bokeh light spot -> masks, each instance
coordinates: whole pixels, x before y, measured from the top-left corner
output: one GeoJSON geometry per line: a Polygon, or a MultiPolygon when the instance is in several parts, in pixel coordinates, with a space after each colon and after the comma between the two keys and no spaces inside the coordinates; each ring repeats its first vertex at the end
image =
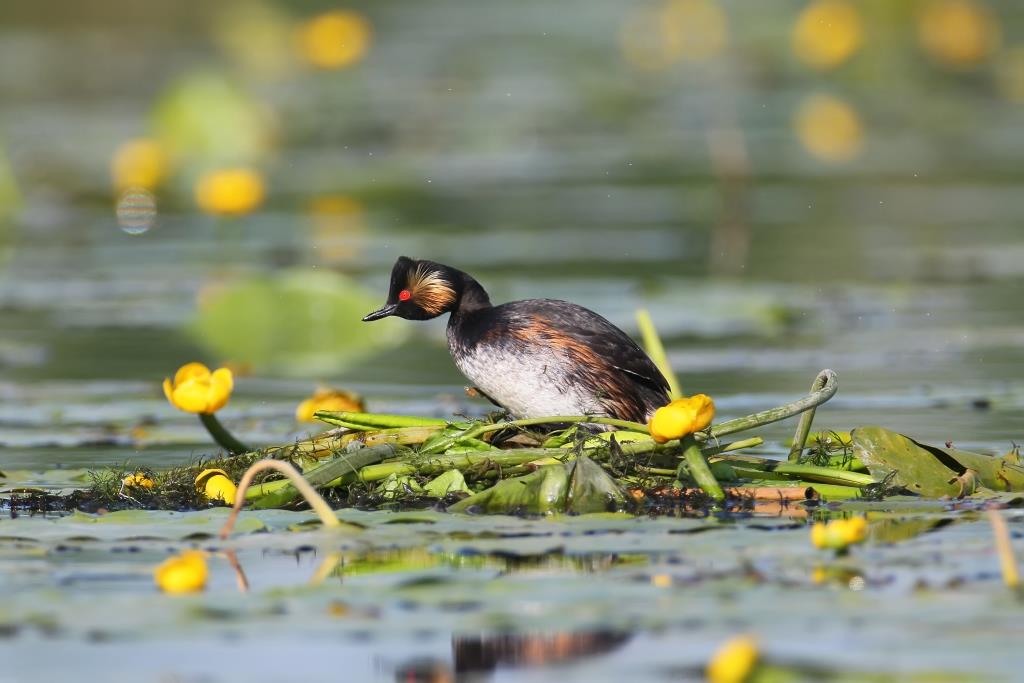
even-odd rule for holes
{"type": "Polygon", "coordinates": [[[931,0],[923,6],[918,19],[918,32],[920,43],[927,54],[935,61],[945,66],[956,69],[971,68],[987,60],[999,47],[1001,40],[1001,31],[996,19],[986,5],[972,0],[931,0]]]}
{"type": "Polygon", "coordinates": [[[858,156],[862,148],[864,134],[861,119],[851,105],[836,97],[825,95],[815,95],[807,98],[800,105],[794,123],[797,136],[806,150],[819,159],[833,163],[846,162],[858,156]]]}
{"type": "Polygon", "coordinates": [[[265,197],[265,185],[262,175],[253,169],[245,168],[229,168],[207,172],[200,177],[195,188],[195,197],[198,207],[208,214],[226,216],[239,216],[249,213],[261,205],[265,197]]]}
{"type": "Polygon", "coordinates": [[[792,35],[792,48],[796,57],[809,66],[820,69],[830,69],[838,66],[848,60],[861,47],[863,40],[863,23],[859,12],[852,4],[843,0],[820,0],[807,6],[798,17],[792,35]]]}
{"type": "Polygon", "coordinates": [[[298,30],[298,45],[301,56],[314,66],[326,69],[338,69],[350,66],[362,60],[369,48],[372,38],[370,23],[360,14],[350,11],[334,11],[322,14],[310,20],[298,30]]]}
{"type": "Polygon", "coordinates": [[[121,193],[116,204],[115,212],[119,226],[126,233],[132,235],[140,235],[145,233],[155,224],[157,216],[157,207],[154,195],[146,188],[137,187],[128,189],[121,193]]]}

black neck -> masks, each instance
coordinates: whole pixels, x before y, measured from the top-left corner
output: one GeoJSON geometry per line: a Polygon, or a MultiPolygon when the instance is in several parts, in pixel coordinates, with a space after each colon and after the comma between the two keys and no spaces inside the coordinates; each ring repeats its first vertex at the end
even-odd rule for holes
{"type": "Polygon", "coordinates": [[[459,314],[472,312],[492,307],[488,294],[477,281],[465,273],[461,273],[462,281],[462,289],[458,306],[454,313],[459,314]]]}

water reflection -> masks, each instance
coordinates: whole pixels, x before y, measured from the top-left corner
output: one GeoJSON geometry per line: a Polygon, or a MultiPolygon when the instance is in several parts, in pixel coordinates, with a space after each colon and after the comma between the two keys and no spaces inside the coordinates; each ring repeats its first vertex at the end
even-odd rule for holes
{"type": "Polygon", "coordinates": [[[395,680],[404,683],[434,683],[487,681],[492,678],[491,674],[502,668],[533,668],[562,664],[611,652],[621,647],[632,638],[632,634],[610,630],[599,630],[588,632],[559,632],[540,634],[507,634],[455,636],[452,640],[452,663],[430,658],[416,658],[405,663],[396,670],[395,680]]]}

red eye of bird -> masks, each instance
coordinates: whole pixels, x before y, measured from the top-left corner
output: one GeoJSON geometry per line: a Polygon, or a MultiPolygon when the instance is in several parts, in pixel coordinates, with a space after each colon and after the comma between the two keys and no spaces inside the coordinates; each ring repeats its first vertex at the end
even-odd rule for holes
{"type": "Polygon", "coordinates": [[[411,294],[409,290],[404,289],[399,293],[398,297],[400,301],[406,301],[411,298],[411,294]]]}

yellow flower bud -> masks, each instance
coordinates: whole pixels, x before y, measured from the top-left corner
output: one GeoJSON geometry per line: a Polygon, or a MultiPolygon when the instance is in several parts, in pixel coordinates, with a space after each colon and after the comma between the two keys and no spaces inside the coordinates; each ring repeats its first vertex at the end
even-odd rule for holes
{"type": "Polygon", "coordinates": [[[195,198],[200,209],[207,213],[215,215],[238,216],[249,213],[261,205],[265,197],[265,186],[263,178],[258,172],[247,168],[232,168],[208,172],[199,178],[195,188],[195,198]]]}
{"type": "Polygon", "coordinates": [[[229,505],[234,505],[236,497],[237,488],[223,469],[205,469],[195,479],[196,488],[202,491],[210,501],[220,500],[229,505]]]}
{"type": "Polygon", "coordinates": [[[222,368],[212,372],[202,363],[193,362],[182,366],[177,372],[173,380],[165,379],[163,383],[163,390],[169,402],[180,410],[192,413],[214,413],[227,403],[233,389],[233,377],[230,369],[222,368]]]}
{"type": "Polygon", "coordinates": [[[711,398],[703,394],[699,394],[678,399],[657,410],[651,419],[648,426],[652,436],[657,443],[664,443],[707,428],[714,416],[715,411],[714,404],[711,398]]]}
{"type": "Polygon", "coordinates": [[[738,636],[729,640],[720,647],[711,658],[706,671],[708,682],[713,683],[741,683],[748,680],[757,662],[758,654],[757,641],[751,636],[738,636]]]}
{"type": "Polygon", "coordinates": [[[125,476],[122,481],[124,487],[135,487],[148,489],[152,489],[154,486],[154,481],[143,472],[138,472],[125,476]]]}
{"type": "Polygon", "coordinates": [[[354,393],[321,387],[316,390],[312,396],[302,401],[296,409],[295,416],[298,422],[313,422],[315,412],[320,411],[364,412],[364,405],[361,397],[354,393]]]}
{"type": "Polygon", "coordinates": [[[820,522],[813,524],[811,531],[811,541],[816,548],[841,550],[864,541],[867,535],[867,520],[863,517],[853,517],[849,519],[832,520],[826,523],[820,522]]]}
{"type": "Polygon", "coordinates": [[[177,594],[197,592],[204,590],[208,577],[208,569],[206,561],[206,554],[200,551],[189,550],[167,559],[154,570],[154,579],[158,587],[166,593],[177,594]]]}

